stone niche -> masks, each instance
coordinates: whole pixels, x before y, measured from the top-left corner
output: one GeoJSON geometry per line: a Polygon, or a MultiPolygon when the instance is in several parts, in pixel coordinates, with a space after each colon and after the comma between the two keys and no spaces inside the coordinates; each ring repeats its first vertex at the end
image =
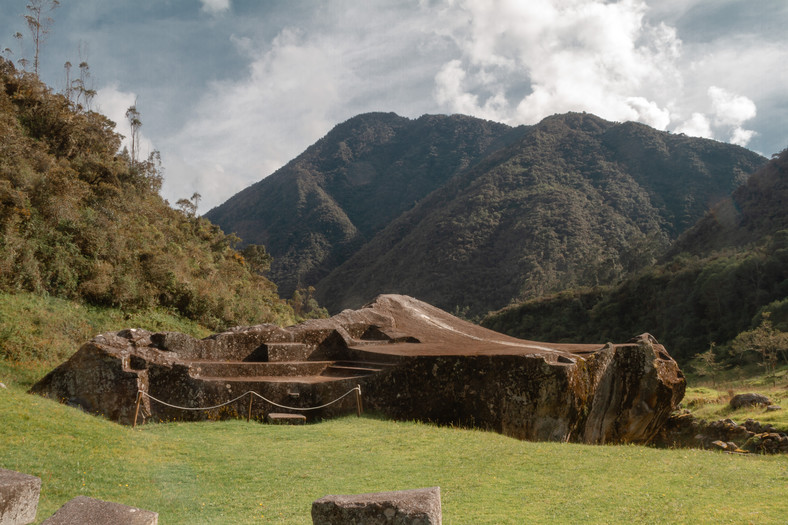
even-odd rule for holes
{"type": "Polygon", "coordinates": [[[312,320],[286,328],[270,325],[240,327],[200,340],[178,333],[155,333],[132,329],[99,335],[86,343],[68,360],[39,381],[31,391],[128,425],[133,422],[138,391],[143,391],[137,422],[248,417],[263,421],[270,412],[304,413],[310,421],[356,412],[356,397],[350,394],[337,403],[312,412],[297,409],[324,405],[360,385],[365,408],[376,410],[391,418],[486,428],[520,439],[594,443],[649,442],[683,398],[686,382],[676,362],[649,333],[620,344],[554,344],[517,339],[468,323],[412,297],[384,294],[359,310],[347,310],[329,319],[312,320]],[[255,397],[245,396],[228,405],[208,411],[186,411],[163,404],[194,408],[220,405],[250,391],[294,410],[283,410],[255,397]]]}

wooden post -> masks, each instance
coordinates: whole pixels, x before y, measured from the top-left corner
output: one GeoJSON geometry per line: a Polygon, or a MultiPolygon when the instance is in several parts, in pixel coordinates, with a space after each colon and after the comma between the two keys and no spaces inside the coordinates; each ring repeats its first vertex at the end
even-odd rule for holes
{"type": "Polygon", "coordinates": [[[247,422],[249,422],[251,417],[252,405],[253,400],[254,396],[251,391],[250,393],[249,391],[249,398],[250,396],[249,403],[247,419],[247,422]]]}
{"type": "Polygon", "coordinates": [[[141,391],[143,390],[138,390],[137,401],[136,399],[135,415],[132,428],[134,429],[136,427],[139,410],[143,392],[141,391]]]}
{"type": "Polygon", "coordinates": [[[357,412],[357,417],[360,417],[363,411],[362,401],[361,394],[361,389],[360,385],[357,385],[356,390],[357,412]]]}

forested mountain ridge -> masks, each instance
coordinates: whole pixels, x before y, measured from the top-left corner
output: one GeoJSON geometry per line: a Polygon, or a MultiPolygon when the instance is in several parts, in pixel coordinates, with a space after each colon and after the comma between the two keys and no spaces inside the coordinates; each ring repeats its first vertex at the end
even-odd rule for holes
{"type": "Polygon", "coordinates": [[[245,240],[265,244],[278,266],[273,276],[297,274],[301,285],[316,285],[319,302],[334,311],[360,305],[379,293],[394,292],[412,295],[443,308],[478,315],[515,301],[575,286],[613,283],[656,260],[676,236],[702,216],[710,204],[726,196],[766,159],[741,147],[661,132],[637,123],[612,123],[586,113],[551,116],[533,127],[513,128],[460,116],[446,117],[426,116],[412,122],[392,114],[367,114],[344,122],[293,163],[241,193],[207,215],[227,231],[235,232],[245,240]],[[390,148],[383,162],[375,155],[384,148],[368,148],[366,158],[343,154],[348,140],[333,138],[369,134],[369,129],[392,129],[395,125],[398,148],[390,148]],[[331,195],[310,210],[329,210],[332,217],[343,218],[326,223],[309,218],[299,209],[307,200],[282,193],[282,187],[304,187],[309,183],[317,195],[331,195]],[[385,184],[400,167],[407,171],[409,185],[419,181],[423,196],[411,200],[406,183],[385,184]],[[363,173],[368,181],[366,198],[348,188],[355,173],[363,173]],[[441,122],[432,134],[408,132],[427,122],[441,122]],[[313,272],[315,258],[308,245],[333,256],[320,259],[321,271],[313,272]],[[312,243],[296,250],[292,246],[305,237],[312,243]],[[275,234],[291,252],[283,252],[279,242],[270,242],[275,234]],[[424,156],[435,149],[433,140],[440,140],[436,156],[424,156]],[[285,224],[299,216],[297,229],[285,224]],[[444,170],[435,170],[430,161],[434,158],[444,170]],[[406,144],[410,136],[419,138],[416,144],[406,144]],[[308,158],[309,176],[301,169],[308,158]],[[481,137],[485,142],[470,148],[481,137]],[[403,160],[402,152],[414,153],[403,160]]]}
{"type": "Polygon", "coordinates": [[[204,216],[226,231],[236,233],[245,242],[265,245],[274,258],[270,276],[278,284],[283,295],[288,295],[300,285],[313,285],[346,260],[379,231],[421,199],[486,154],[516,139],[523,131],[500,124],[464,116],[428,115],[413,121],[390,113],[371,113],[357,116],[337,126],[323,138],[277,172],[240,192],[204,216]]]}
{"type": "Polygon", "coordinates": [[[54,93],[33,74],[16,70],[10,62],[0,58],[0,289],[7,292],[26,291],[81,301],[93,305],[122,307],[126,311],[161,306],[215,329],[240,324],[293,321],[293,310],[276,295],[276,286],[256,272],[266,266],[262,250],[250,250],[251,259],[232,249],[237,239],[221,232],[219,228],[187,211],[174,210],[160,197],[161,173],[155,155],[146,160],[135,159],[127,151],[119,152],[121,137],[114,130],[115,124],[97,112],[89,111],[64,96],[54,93]]]}
{"type": "Polygon", "coordinates": [[[670,254],[659,264],[634,275],[615,287],[590,289],[567,290],[558,294],[527,301],[492,314],[483,321],[483,326],[516,336],[555,341],[593,341],[614,340],[632,333],[650,332],[669,348],[672,355],[684,364],[696,354],[712,349],[716,360],[736,361],[733,342],[740,333],[760,327],[762,335],[770,333],[764,322],[768,318],[769,328],[788,333],[788,148],[755,173],[727,199],[716,206],[675,242],[670,254]]]}
{"type": "Polygon", "coordinates": [[[763,244],[764,239],[778,231],[788,229],[788,149],[774,156],[769,163],[748,178],[747,182],[736,188],[730,196],[720,201],[700,220],[683,234],[672,247],[668,256],[672,256],[683,252],[706,257],[716,251],[732,248],[745,248],[749,246],[763,244]]]}

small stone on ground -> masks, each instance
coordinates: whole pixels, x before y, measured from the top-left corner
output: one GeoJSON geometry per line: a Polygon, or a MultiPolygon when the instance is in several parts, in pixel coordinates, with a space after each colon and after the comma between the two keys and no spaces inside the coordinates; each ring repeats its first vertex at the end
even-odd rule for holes
{"type": "Polygon", "coordinates": [[[95,499],[82,496],[78,496],[65,504],[50,518],[44,521],[42,525],[158,525],[158,513],[124,505],[95,499]]]}
{"type": "Polygon", "coordinates": [[[439,487],[419,489],[351,495],[329,495],[314,501],[312,507],[313,525],[336,525],[353,524],[376,525],[441,525],[442,517],[439,487]]]}

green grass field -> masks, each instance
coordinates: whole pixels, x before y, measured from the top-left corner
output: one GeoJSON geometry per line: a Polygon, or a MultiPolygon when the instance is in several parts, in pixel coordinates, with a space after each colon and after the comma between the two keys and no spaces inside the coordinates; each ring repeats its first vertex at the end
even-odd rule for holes
{"type": "Polygon", "coordinates": [[[162,524],[310,523],[311,502],[324,495],[394,490],[440,485],[446,524],[597,523],[784,523],[788,514],[788,457],[745,456],[690,449],[662,450],[639,446],[588,446],[571,444],[522,442],[489,432],[387,421],[373,417],[349,417],[306,426],[277,426],[241,421],[147,425],[134,430],[24,392],[15,386],[0,390],[2,420],[1,467],[41,476],[43,483],[38,517],[39,523],[72,497],[83,495],[158,511],[162,524]]]}
{"type": "MultiPolygon", "coordinates": [[[[242,421],[155,424],[131,429],[25,392],[31,384],[97,332],[136,326],[156,330],[178,330],[204,337],[206,330],[160,311],[126,314],[113,310],[95,309],[51,298],[0,294],[0,381],[8,386],[0,389],[0,467],[40,476],[43,482],[38,518],[39,524],[74,496],[83,495],[158,511],[162,525],[183,524],[310,523],[311,502],[327,494],[346,494],[440,486],[445,524],[600,523],[782,523],[788,522],[788,457],[746,456],[691,449],[663,450],[640,446],[588,446],[571,444],[523,442],[489,432],[383,420],[370,415],[344,418],[306,426],[274,426],[242,421]]],[[[691,389],[687,399],[697,409],[724,410],[725,387],[691,389]]],[[[788,408],[784,385],[773,393],[788,408]]],[[[772,387],[754,384],[745,388],[759,389],[772,387]]]]}
{"type": "Polygon", "coordinates": [[[766,377],[759,367],[739,372],[736,377],[729,377],[715,383],[706,380],[702,381],[692,376],[687,377],[689,386],[681,406],[689,409],[697,417],[710,421],[729,418],[741,425],[746,419],[753,419],[763,424],[770,423],[778,430],[788,433],[788,366],[782,365],[772,376],[766,377]],[[729,405],[730,400],[734,395],[748,392],[756,392],[765,395],[775,404],[781,406],[784,410],[774,411],[766,411],[764,407],[759,406],[734,410],[729,405]]]}

